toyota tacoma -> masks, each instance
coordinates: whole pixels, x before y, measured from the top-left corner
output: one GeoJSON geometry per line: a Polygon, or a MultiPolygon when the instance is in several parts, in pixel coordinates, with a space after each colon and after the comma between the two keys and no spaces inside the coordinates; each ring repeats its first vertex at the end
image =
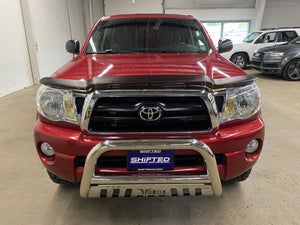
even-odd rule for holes
{"type": "Polygon", "coordinates": [[[80,196],[86,198],[153,196],[222,195],[222,182],[232,182],[245,180],[259,157],[263,145],[264,133],[264,124],[261,116],[259,87],[254,83],[257,77],[247,74],[218,54],[232,49],[231,40],[219,40],[218,51],[214,46],[207,32],[200,22],[191,16],[160,14],[134,14],[103,17],[94,25],[81,49],[78,40],[71,40],[66,43],[66,49],[76,57],[53,74],[40,80],[41,86],[37,93],[37,105],[38,113],[35,129],[35,143],[38,154],[52,181],[61,184],[80,183],[80,196]]]}

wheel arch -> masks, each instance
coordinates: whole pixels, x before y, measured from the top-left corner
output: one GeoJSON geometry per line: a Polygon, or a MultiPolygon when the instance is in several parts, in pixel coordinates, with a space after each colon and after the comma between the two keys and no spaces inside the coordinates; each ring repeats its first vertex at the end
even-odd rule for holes
{"type": "Polygon", "coordinates": [[[250,58],[248,52],[244,51],[238,51],[234,53],[233,53],[230,58],[230,61],[232,61],[233,56],[239,53],[245,54],[247,58],[248,62],[250,62],[250,58]]]}
{"type": "Polygon", "coordinates": [[[290,63],[295,60],[300,60],[300,55],[296,56],[298,57],[292,58],[291,58],[285,62],[282,66],[282,74],[283,72],[290,63]]]}
{"type": "MultiPolygon", "coordinates": [[[[288,80],[293,81],[293,79],[288,78],[288,76],[284,73],[288,72],[286,71],[288,66],[294,61],[300,61],[300,56],[296,56],[298,57],[292,58],[288,61],[286,62],[282,68],[281,76],[285,79],[288,80]]],[[[294,81],[300,81],[298,80],[300,79],[296,80],[294,81]]]]}

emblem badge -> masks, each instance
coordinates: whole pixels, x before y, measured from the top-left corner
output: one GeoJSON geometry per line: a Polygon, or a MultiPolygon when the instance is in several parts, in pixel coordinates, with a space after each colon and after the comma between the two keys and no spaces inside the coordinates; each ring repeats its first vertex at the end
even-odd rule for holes
{"type": "Polygon", "coordinates": [[[146,107],[144,106],[139,109],[138,114],[141,119],[145,121],[155,121],[159,120],[162,116],[162,110],[161,108],[157,106],[151,107],[146,107]]]}

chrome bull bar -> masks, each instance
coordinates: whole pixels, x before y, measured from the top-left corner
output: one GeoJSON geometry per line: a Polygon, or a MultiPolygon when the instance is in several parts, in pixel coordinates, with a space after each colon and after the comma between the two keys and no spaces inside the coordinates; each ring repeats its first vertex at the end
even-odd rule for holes
{"type": "Polygon", "coordinates": [[[173,138],[164,138],[160,139],[128,139],[106,140],[96,145],[89,153],[86,159],[80,189],[80,193],[81,197],[86,198],[113,197],[135,197],[174,196],[197,195],[213,195],[220,196],[222,193],[222,187],[214,154],[206,144],[198,140],[185,138],[181,139],[173,138]],[[143,150],[154,150],[152,149],[167,150],[180,150],[187,149],[197,151],[205,160],[207,171],[207,175],[168,175],[142,174],[120,175],[95,175],[95,168],[98,158],[104,153],[108,151],[117,151],[124,150],[128,151],[143,150]]]}

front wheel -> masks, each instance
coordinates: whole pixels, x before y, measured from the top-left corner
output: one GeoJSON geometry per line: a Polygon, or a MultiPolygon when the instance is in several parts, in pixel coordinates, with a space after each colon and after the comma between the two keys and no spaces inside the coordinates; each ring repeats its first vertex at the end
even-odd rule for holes
{"type": "Polygon", "coordinates": [[[70,181],[65,180],[59,177],[47,170],[47,172],[49,176],[50,179],[55,183],[65,185],[74,185],[77,184],[70,181]]]}
{"type": "Polygon", "coordinates": [[[230,60],[232,62],[237,66],[242,69],[246,69],[247,66],[249,61],[247,55],[244,53],[237,53],[233,55],[230,60]]]}
{"type": "Polygon", "coordinates": [[[295,59],[293,60],[287,64],[283,71],[282,76],[285,80],[293,81],[297,81],[300,80],[300,59],[295,59]]]}
{"type": "Polygon", "coordinates": [[[253,168],[251,168],[242,174],[236,177],[229,180],[223,181],[221,182],[224,184],[229,184],[239,182],[246,180],[249,176],[251,172],[251,169],[253,168]]]}

